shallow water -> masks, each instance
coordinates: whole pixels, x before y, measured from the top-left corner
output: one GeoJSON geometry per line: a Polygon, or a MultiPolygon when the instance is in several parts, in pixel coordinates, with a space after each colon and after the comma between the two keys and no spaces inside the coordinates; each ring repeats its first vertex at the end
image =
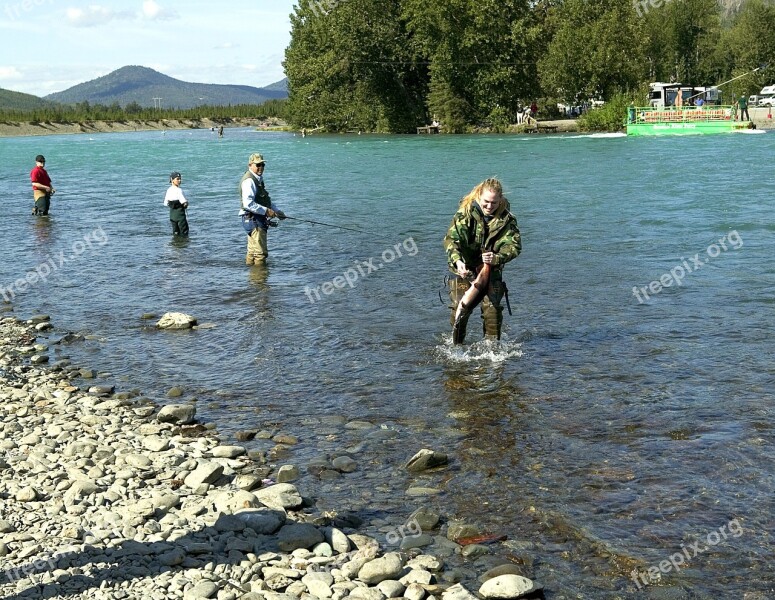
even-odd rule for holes
{"type": "Polygon", "coordinates": [[[222,140],[208,130],[4,139],[0,140],[0,188],[3,194],[0,288],[13,289],[16,314],[50,313],[59,330],[91,334],[96,339],[57,347],[53,356],[105,370],[126,389],[136,388],[159,401],[174,384],[185,387],[184,400],[197,397],[199,415],[228,433],[269,424],[301,438],[286,460],[298,464],[347,449],[358,462],[360,472],[323,483],[307,473],[299,483],[326,510],[351,509],[377,524],[396,523],[423,504],[509,536],[512,544],[493,547],[501,555],[531,556],[533,575],[547,586],[547,598],[640,597],[630,570],[651,568],[702,539],[703,551],[662,576],[662,583],[685,587],[697,598],[737,597],[749,590],[773,596],[773,503],[774,291],[771,163],[775,134],[642,139],[611,136],[309,136],[230,129],[222,140]],[[472,319],[466,348],[450,346],[447,311],[438,298],[446,268],[441,241],[460,197],[488,175],[501,178],[523,233],[524,253],[505,270],[513,308],[501,345],[480,342],[476,315],[472,319]],[[236,189],[247,155],[258,150],[267,158],[266,184],[275,202],[291,215],[361,229],[365,234],[288,221],[269,232],[270,262],[266,269],[246,268],[236,189]],[[171,170],[182,171],[193,236],[182,242],[172,240],[162,199],[171,170]],[[37,153],[44,153],[57,192],[49,220],[31,219],[28,174],[37,153]],[[442,473],[410,478],[400,466],[423,446],[449,452],[454,464],[442,473]],[[143,312],[186,311],[212,327],[179,333],[156,332],[143,312]],[[644,288],[682,267],[684,278],[639,302],[632,287],[644,288]],[[20,292],[14,281],[44,264],[57,265],[48,279],[20,292]],[[312,289],[348,272],[358,280],[318,299],[312,289]],[[428,499],[406,498],[409,485],[437,486],[443,493],[428,499]],[[371,430],[343,427],[337,417],[374,422],[371,430]],[[520,539],[537,543],[526,552],[518,549],[520,539]],[[370,274],[363,262],[384,265],[370,274]]]}

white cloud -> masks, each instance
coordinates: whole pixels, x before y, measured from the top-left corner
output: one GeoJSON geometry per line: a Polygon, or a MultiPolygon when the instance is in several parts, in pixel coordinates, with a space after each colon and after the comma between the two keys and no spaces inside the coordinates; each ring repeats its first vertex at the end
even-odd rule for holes
{"type": "Polygon", "coordinates": [[[98,5],[89,5],[86,9],[78,8],[66,8],[67,21],[71,25],[77,27],[93,27],[107,24],[118,19],[125,19],[130,15],[122,11],[118,11],[98,5]]]}
{"type": "Polygon", "coordinates": [[[22,78],[22,74],[16,67],[12,67],[0,66],[0,81],[6,81],[17,80],[22,78]]]}
{"type": "Polygon", "coordinates": [[[143,2],[143,8],[142,12],[145,17],[151,19],[155,18],[163,9],[153,0],[147,0],[143,2]]]}
{"type": "Polygon", "coordinates": [[[239,44],[235,44],[231,42],[226,42],[221,44],[220,44],[213,47],[213,49],[218,50],[220,50],[235,49],[239,47],[239,44]]]}
{"type": "Polygon", "coordinates": [[[147,20],[169,20],[177,18],[178,16],[175,10],[164,8],[153,0],[144,0],[142,7],[141,18],[147,20]]]}
{"type": "Polygon", "coordinates": [[[135,20],[148,21],[160,21],[178,18],[177,12],[163,7],[154,0],[145,0],[142,4],[142,8],[139,12],[119,11],[100,5],[90,5],[86,8],[71,7],[66,9],[67,20],[70,25],[77,27],[98,27],[118,20],[129,21],[135,20]]]}

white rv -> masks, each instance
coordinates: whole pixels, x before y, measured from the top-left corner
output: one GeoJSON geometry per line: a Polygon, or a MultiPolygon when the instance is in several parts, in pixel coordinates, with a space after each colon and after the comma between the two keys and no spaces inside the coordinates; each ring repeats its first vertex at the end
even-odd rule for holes
{"type": "Polygon", "coordinates": [[[770,85],[762,88],[758,95],[759,96],[757,106],[771,106],[775,105],[775,85],[770,85]]]}
{"type": "Polygon", "coordinates": [[[654,82],[649,84],[649,103],[651,107],[658,108],[676,106],[676,97],[680,94],[681,98],[678,105],[685,106],[689,106],[695,104],[697,99],[701,97],[705,104],[711,104],[716,105],[721,104],[721,92],[716,86],[687,86],[676,82],[672,83],[654,82]]]}

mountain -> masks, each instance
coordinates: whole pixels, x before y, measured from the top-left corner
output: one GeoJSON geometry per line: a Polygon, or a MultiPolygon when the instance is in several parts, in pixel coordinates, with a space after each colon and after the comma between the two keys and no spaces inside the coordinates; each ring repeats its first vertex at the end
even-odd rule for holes
{"type": "Polygon", "coordinates": [[[50,107],[53,103],[45,100],[33,95],[13,91],[0,88],[0,109],[11,110],[19,110],[24,111],[50,107]]]}
{"type": "Polygon", "coordinates": [[[288,92],[288,78],[286,77],[279,81],[263,87],[262,89],[267,90],[278,91],[285,92],[286,96],[288,92]]]}
{"type": "MultiPolygon", "coordinates": [[[[162,108],[189,108],[202,105],[214,105],[259,104],[271,99],[288,98],[287,89],[260,88],[244,85],[230,85],[191,83],[178,80],[146,67],[138,66],[125,66],[104,76],[72,87],[66,90],[45,96],[46,100],[69,104],[87,101],[91,104],[111,105],[116,102],[123,106],[135,102],[144,107],[152,107],[161,103],[162,108]]],[[[278,86],[283,82],[277,82],[271,86],[278,86]]]]}

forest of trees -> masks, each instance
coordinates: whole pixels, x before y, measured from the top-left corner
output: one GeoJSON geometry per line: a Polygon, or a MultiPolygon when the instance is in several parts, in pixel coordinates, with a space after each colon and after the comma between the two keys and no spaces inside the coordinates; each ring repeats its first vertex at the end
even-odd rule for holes
{"type": "Polygon", "coordinates": [[[300,0],[291,17],[292,36],[284,64],[290,85],[286,118],[293,126],[338,131],[412,132],[436,117],[448,132],[465,132],[475,126],[496,127],[515,122],[518,106],[537,100],[541,109],[551,111],[558,101],[574,104],[591,99],[607,100],[624,95],[643,102],[649,81],[675,81],[695,85],[713,85],[760,68],[722,88],[725,99],[755,92],[775,79],[775,33],[775,7],[770,0],[746,0],[729,8],[713,0],[329,0],[300,0]]]}
{"type": "Polygon", "coordinates": [[[159,109],[143,107],[136,102],[130,103],[123,107],[116,103],[109,105],[96,104],[92,105],[86,101],[71,105],[64,105],[52,103],[28,109],[0,109],[0,122],[65,123],[82,123],[92,121],[125,121],[129,120],[154,121],[165,119],[184,119],[193,120],[207,118],[226,121],[231,118],[264,118],[268,117],[285,118],[287,99],[274,99],[258,105],[200,106],[187,109],[159,109]]]}

